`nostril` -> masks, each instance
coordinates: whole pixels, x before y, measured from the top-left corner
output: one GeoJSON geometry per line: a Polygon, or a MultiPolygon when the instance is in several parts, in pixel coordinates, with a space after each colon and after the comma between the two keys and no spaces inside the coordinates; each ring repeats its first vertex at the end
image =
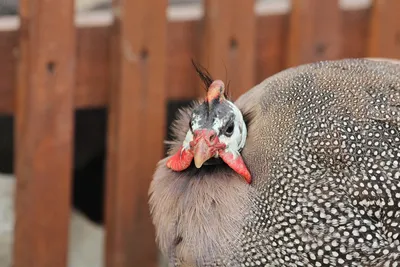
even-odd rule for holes
{"type": "Polygon", "coordinates": [[[215,140],[216,136],[216,134],[214,133],[210,135],[210,141],[213,142],[215,140]]]}

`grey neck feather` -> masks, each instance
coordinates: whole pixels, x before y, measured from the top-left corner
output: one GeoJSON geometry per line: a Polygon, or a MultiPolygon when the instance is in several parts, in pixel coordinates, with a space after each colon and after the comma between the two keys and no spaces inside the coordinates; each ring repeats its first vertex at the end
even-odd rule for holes
{"type": "MultiPolygon", "coordinates": [[[[252,202],[250,196],[254,197],[255,192],[239,175],[227,168],[214,174],[210,173],[200,173],[194,176],[186,172],[173,172],[165,166],[166,159],[160,161],[154,176],[149,192],[151,196],[149,202],[156,231],[157,241],[162,252],[167,256],[175,261],[174,266],[204,266],[215,261],[222,256],[226,259],[238,256],[240,251],[240,244],[237,240],[241,236],[244,223],[252,209],[252,202]]],[[[176,137],[172,145],[170,154],[174,153],[182,145],[188,126],[190,109],[180,113],[181,117],[174,124],[174,133],[176,137]]]]}

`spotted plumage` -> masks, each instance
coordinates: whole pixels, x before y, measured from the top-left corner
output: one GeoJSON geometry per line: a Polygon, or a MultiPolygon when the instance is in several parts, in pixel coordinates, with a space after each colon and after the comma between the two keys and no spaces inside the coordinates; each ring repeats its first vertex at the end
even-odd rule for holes
{"type": "MultiPolygon", "coordinates": [[[[186,169],[178,172],[165,167],[166,158],[158,164],[150,190],[150,206],[160,248],[170,260],[172,266],[246,266],[287,267],[308,266],[395,267],[400,265],[400,64],[362,59],[349,59],[309,64],[286,70],[267,79],[240,97],[235,103],[246,119],[247,135],[244,148],[240,153],[252,177],[252,184],[247,184],[235,171],[223,164],[205,165],[198,169],[191,165],[186,169]]],[[[202,103],[196,103],[193,107],[183,111],[174,128],[175,137],[169,155],[175,153],[185,138],[193,110],[202,103]]]]}

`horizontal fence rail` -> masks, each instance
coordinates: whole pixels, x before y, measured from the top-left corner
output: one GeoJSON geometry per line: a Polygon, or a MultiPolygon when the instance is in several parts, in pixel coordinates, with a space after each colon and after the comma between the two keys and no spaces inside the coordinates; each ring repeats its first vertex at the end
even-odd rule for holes
{"type": "MultiPolygon", "coordinates": [[[[319,55],[318,59],[327,59],[326,54],[333,50],[336,58],[380,56],[399,58],[399,19],[389,23],[387,17],[396,18],[396,16],[380,16],[374,15],[374,10],[385,8],[395,13],[398,9],[389,6],[399,4],[394,0],[376,1],[380,5],[354,10],[333,9],[322,12],[340,13],[335,21],[339,24],[334,31],[339,31],[341,42],[337,44],[329,43],[329,47],[319,43],[306,47],[306,49],[315,49],[319,55]],[[340,47],[334,49],[331,45],[340,47]]],[[[76,30],[77,42],[76,60],[77,64],[76,72],[75,103],[76,108],[84,108],[105,106],[109,102],[111,54],[109,48],[112,28],[109,24],[108,14],[100,13],[99,17],[89,22],[81,19],[76,30]]],[[[255,71],[255,84],[289,66],[297,63],[290,63],[293,59],[286,59],[289,55],[293,58],[302,53],[299,42],[306,43],[310,42],[301,32],[304,16],[298,16],[298,12],[312,12],[311,8],[309,11],[297,11],[292,9],[290,13],[259,15],[255,17],[254,46],[243,50],[255,49],[254,56],[252,60],[255,71]],[[300,33],[300,37],[295,36],[300,33]]],[[[166,79],[167,97],[175,99],[192,98],[199,94],[195,90],[197,81],[192,70],[190,58],[200,58],[202,48],[201,41],[202,28],[204,27],[203,21],[194,13],[194,19],[174,20],[167,21],[167,53],[166,57],[167,70],[166,79]]],[[[0,56],[2,60],[0,66],[0,113],[12,113],[14,109],[14,91],[16,80],[16,57],[18,53],[18,29],[0,30],[0,56]]],[[[332,38],[330,30],[325,32],[322,27],[323,38],[332,38]]],[[[314,58],[306,58],[297,62],[310,62],[314,58]]],[[[215,74],[222,78],[226,77],[225,68],[222,74],[215,74]]],[[[229,39],[224,47],[229,48],[231,44],[229,39]]],[[[234,74],[227,72],[228,79],[234,74]]],[[[313,18],[307,18],[308,22],[313,18]]],[[[228,65],[228,61],[223,64],[228,65]]]]}
{"type": "Polygon", "coordinates": [[[17,217],[14,250],[14,267],[66,267],[66,259],[73,132],[73,110],[107,106],[109,115],[107,146],[106,237],[105,257],[106,267],[158,266],[154,234],[147,205],[147,191],[156,163],[163,156],[166,118],[166,103],[171,100],[192,100],[204,94],[190,61],[194,59],[208,69],[215,78],[230,81],[230,90],[235,98],[266,78],[288,67],[321,60],[362,57],[383,57],[400,59],[400,21],[397,16],[400,5],[398,0],[374,0],[371,5],[343,10],[342,1],[332,0],[291,0],[291,6],[279,6],[273,11],[271,7],[253,1],[229,0],[204,0],[202,10],[196,7],[185,9],[167,7],[167,0],[154,1],[140,0],[131,1],[113,0],[113,13],[103,12],[80,16],[74,21],[73,0],[60,0],[56,2],[41,0],[20,0],[20,18],[0,19],[0,113],[16,115],[16,172],[18,183],[16,201],[17,217]]]}

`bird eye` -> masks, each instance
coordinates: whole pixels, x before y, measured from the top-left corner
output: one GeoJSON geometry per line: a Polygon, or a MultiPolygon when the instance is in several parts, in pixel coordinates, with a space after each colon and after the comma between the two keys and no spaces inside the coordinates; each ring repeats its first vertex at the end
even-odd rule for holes
{"type": "Polygon", "coordinates": [[[234,128],[234,124],[235,123],[231,122],[228,127],[227,127],[225,131],[225,135],[229,137],[230,136],[233,134],[234,128]]]}

